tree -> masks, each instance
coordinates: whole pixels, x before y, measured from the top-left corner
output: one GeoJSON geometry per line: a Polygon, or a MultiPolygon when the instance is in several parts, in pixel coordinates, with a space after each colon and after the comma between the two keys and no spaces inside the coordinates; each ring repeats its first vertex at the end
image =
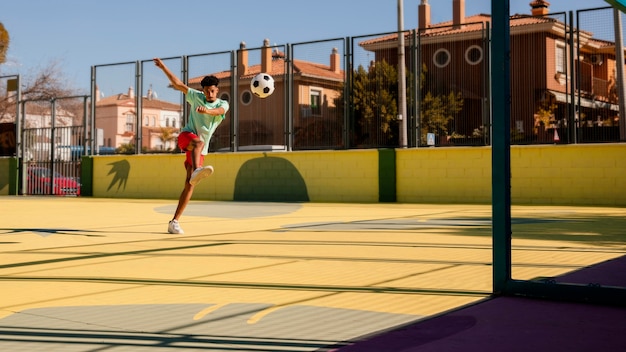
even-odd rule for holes
{"type": "Polygon", "coordinates": [[[9,34],[2,23],[0,23],[0,64],[4,63],[6,60],[6,52],[8,51],[10,40],[9,34]]]}
{"type": "Polygon", "coordinates": [[[421,100],[420,111],[420,135],[422,143],[427,140],[427,133],[433,133],[437,136],[448,136],[448,124],[453,120],[455,115],[462,110],[463,104],[463,100],[460,92],[458,93],[451,92],[447,94],[440,94],[436,95],[424,89],[424,84],[426,81],[426,75],[428,71],[427,66],[423,63],[420,75],[420,85],[422,92],[426,91],[421,100]]]}
{"type": "MultiPolygon", "coordinates": [[[[179,131],[175,128],[171,127],[162,127],[160,128],[160,132],[159,139],[161,140],[163,147],[167,146],[169,141],[170,142],[177,140],[177,136],[176,132],[179,131]]],[[[170,151],[171,148],[166,149],[170,151]]]]}
{"type": "Polygon", "coordinates": [[[32,76],[27,76],[23,85],[22,94],[23,99],[28,100],[49,100],[56,97],[71,96],[77,94],[76,89],[67,85],[68,81],[60,67],[59,61],[53,61],[32,76]]]}
{"type": "MultiPolygon", "coordinates": [[[[352,146],[398,146],[398,124],[397,117],[398,113],[397,100],[397,69],[383,60],[379,62],[372,62],[367,70],[361,65],[353,72],[352,87],[349,104],[353,113],[352,146]]],[[[338,111],[343,111],[345,98],[343,92],[335,101],[338,111]]]]}
{"type": "MultiPolygon", "coordinates": [[[[77,90],[67,84],[68,80],[61,69],[58,61],[51,61],[48,65],[40,69],[36,69],[30,74],[20,76],[21,99],[31,101],[49,101],[56,97],[64,97],[77,95],[77,90]]],[[[15,122],[15,106],[16,102],[13,96],[6,93],[6,86],[0,85],[0,120],[7,122],[15,122]]],[[[0,74],[2,74],[1,66],[6,60],[6,53],[9,47],[10,39],[8,32],[2,23],[0,23],[0,74]]],[[[68,103],[63,107],[65,111],[70,111],[74,110],[76,104],[68,103]]]]}
{"type": "Polygon", "coordinates": [[[539,132],[547,130],[554,122],[555,117],[554,112],[558,106],[554,103],[547,100],[542,102],[534,115],[534,131],[537,135],[539,132]]]}
{"type": "MultiPolygon", "coordinates": [[[[45,109],[50,100],[57,97],[77,96],[77,90],[67,84],[68,80],[61,69],[58,61],[52,61],[46,66],[25,76],[20,76],[20,80],[22,100],[37,102],[41,101],[42,109],[45,109]]],[[[15,122],[15,100],[13,96],[6,94],[5,89],[7,88],[0,85],[0,120],[7,122],[15,122]]],[[[62,101],[59,103],[68,105],[60,107],[67,111],[73,111],[73,107],[62,101]]]]}
{"type": "MultiPolygon", "coordinates": [[[[397,103],[398,99],[397,72],[396,68],[383,60],[371,63],[367,70],[361,65],[353,72],[352,87],[349,104],[353,112],[353,145],[380,146],[398,146],[399,127],[397,119],[398,107],[397,103]]],[[[439,136],[448,134],[449,124],[463,108],[463,101],[461,93],[434,94],[424,88],[426,79],[427,69],[424,64],[420,73],[419,84],[423,93],[420,103],[420,122],[421,140],[426,141],[427,132],[434,133],[439,136]]],[[[415,105],[413,85],[409,84],[407,88],[407,105],[411,106],[415,105]]],[[[336,100],[337,111],[343,111],[344,98],[343,93],[336,100]]],[[[407,81],[412,83],[414,75],[408,71],[407,81]]]]}
{"type": "Polygon", "coordinates": [[[463,100],[460,93],[451,92],[447,95],[434,95],[427,91],[426,96],[422,99],[420,120],[421,124],[421,136],[423,141],[426,140],[427,133],[433,133],[437,136],[448,136],[448,124],[461,109],[463,105],[463,100]]]}
{"type": "Polygon", "coordinates": [[[135,152],[135,145],[132,143],[124,143],[126,144],[122,144],[116,149],[115,153],[118,154],[134,154],[135,152]]]}

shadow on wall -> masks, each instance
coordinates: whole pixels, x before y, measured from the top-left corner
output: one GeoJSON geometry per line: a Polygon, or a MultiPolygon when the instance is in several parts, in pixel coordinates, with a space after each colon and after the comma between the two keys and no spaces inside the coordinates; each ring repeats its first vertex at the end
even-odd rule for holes
{"type": "Polygon", "coordinates": [[[126,185],[129,177],[130,171],[130,163],[126,160],[120,160],[120,161],[109,163],[111,167],[107,175],[113,175],[111,182],[107,188],[107,192],[117,184],[117,188],[118,192],[122,185],[124,190],[126,189],[126,185]]]}
{"type": "Polygon", "coordinates": [[[240,168],[235,181],[234,201],[257,201],[308,202],[309,200],[307,188],[303,178],[293,164],[287,160],[275,157],[269,157],[265,154],[263,158],[257,158],[246,161],[240,168]]]}

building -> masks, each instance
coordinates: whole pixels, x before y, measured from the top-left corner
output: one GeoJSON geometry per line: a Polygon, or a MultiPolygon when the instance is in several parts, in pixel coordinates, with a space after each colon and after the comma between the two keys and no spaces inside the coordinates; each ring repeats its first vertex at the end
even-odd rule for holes
{"type": "MultiPolygon", "coordinates": [[[[67,159],[70,154],[61,152],[61,148],[81,144],[81,128],[83,119],[81,106],[62,100],[57,100],[54,104],[49,100],[42,100],[38,101],[24,101],[19,117],[21,124],[25,160],[30,161],[34,160],[67,159]]],[[[0,155],[11,156],[17,154],[16,147],[16,114],[12,111],[0,115],[0,146],[0,155]]],[[[12,99],[10,96],[7,102],[12,103],[12,99]]]]}
{"type": "MultiPolygon", "coordinates": [[[[548,0],[531,1],[529,14],[518,14],[510,16],[511,76],[512,87],[511,114],[512,137],[514,142],[530,143],[578,141],[596,141],[597,137],[619,140],[619,127],[615,43],[594,38],[592,32],[575,30],[561,20],[566,16],[550,16],[548,0]]],[[[426,76],[422,92],[433,92],[439,94],[459,93],[463,100],[463,108],[449,125],[448,132],[461,137],[470,137],[478,131],[488,130],[490,122],[488,99],[489,95],[488,38],[491,16],[484,13],[465,17],[465,0],[453,0],[452,20],[435,24],[430,23],[430,6],[427,0],[421,0],[418,10],[419,19],[418,38],[418,61],[423,68],[426,76]]],[[[397,35],[389,35],[362,42],[361,46],[376,53],[376,60],[386,59],[397,65],[397,59],[388,56],[389,48],[397,48],[397,35]]],[[[406,43],[410,43],[410,32],[405,32],[406,43]]]]}
{"type": "MultiPolygon", "coordinates": [[[[238,103],[238,145],[246,149],[284,149],[287,144],[285,139],[287,134],[286,114],[291,114],[293,118],[293,129],[296,140],[294,144],[306,147],[307,143],[313,143],[306,132],[314,126],[342,123],[341,118],[335,111],[335,99],[340,95],[345,79],[338,50],[334,48],[330,54],[328,64],[312,62],[293,58],[289,67],[284,53],[270,46],[269,42],[266,38],[260,50],[260,64],[250,64],[249,53],[245,43],[241,43],[237,55],[238,76],[237,80],[238,96],[236,102],[230,97],[232,76],[231,71],[208,73],[217,76],[220,80],[221,99],[229,100],[230,104],[238,103]],[[249,88],[252,78],[261,72],[270,74],[275,79],[275,90],[271,97],[264,99],[256,98],[249,88]],[[288,113],[285,108],[287,71],[293,79],[292,87],[293,109],[288,113]]],[[[233,119],[228,117],[217,130],[212,141],[212,148],[217,149],[231,148],[230,130],[233,119]]],[[[200,82],[204,76],[189,79],[189,86],[200,90],[200,82]]],[[[331,136],[329,143],[340,143],[340,136],[331,136]]]]}
{"type": "MultiPolygon", "coordinates": [[[[122,93],[107,97],[100,98],[100,94],[96,90],[96,114],[95,119],[96,129],[101,130],[103,138],[102,146],[107,147],[118,148],[124,145],[135,145],[137,126],[137,99],[131,86],[126,94],[122,93]]],[[[176,137],[181,126],[182,105],[159,100],[154,92],[150,89],[145,97],[141,97],[142,111],[141,121],[142,141],[142,149],[149,151],[161,151],[174,150],[176,146],[176,137]]]]}

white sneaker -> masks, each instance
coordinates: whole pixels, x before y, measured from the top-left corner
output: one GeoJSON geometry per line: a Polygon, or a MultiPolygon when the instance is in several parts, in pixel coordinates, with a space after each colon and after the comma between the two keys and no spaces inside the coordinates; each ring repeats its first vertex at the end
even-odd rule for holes
{"type": "Polygon", "coordinates": [[[184,232],[182,228],[180,226],[177,220],[172,220],[169,222],[168,229],[168,233],[173,234],[184,234],[184,232]]]}
{"type": "Polygon", "coordinates": [[[212,174],[214,170],[212,166],[208,165],[210,166],[201,167],[194,170],[190,178],[189,184],[194,185],[194,186],[204,178],[208,177],[212,174]]]}

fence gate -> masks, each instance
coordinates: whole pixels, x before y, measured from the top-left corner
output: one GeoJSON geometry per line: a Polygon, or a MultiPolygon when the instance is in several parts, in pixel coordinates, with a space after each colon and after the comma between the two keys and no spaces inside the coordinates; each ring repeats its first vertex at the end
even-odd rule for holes
{"type": "Polygon", "coordinates": [[[81,192],[81,156],[86,155],[85,144],[85,130],[87,111],[88,95],[77,97],[66,97],[49,100],[23,101],[22,114],[21,173],[22,194],[29,195],[48,195],[79,196],[81,192]]]}

